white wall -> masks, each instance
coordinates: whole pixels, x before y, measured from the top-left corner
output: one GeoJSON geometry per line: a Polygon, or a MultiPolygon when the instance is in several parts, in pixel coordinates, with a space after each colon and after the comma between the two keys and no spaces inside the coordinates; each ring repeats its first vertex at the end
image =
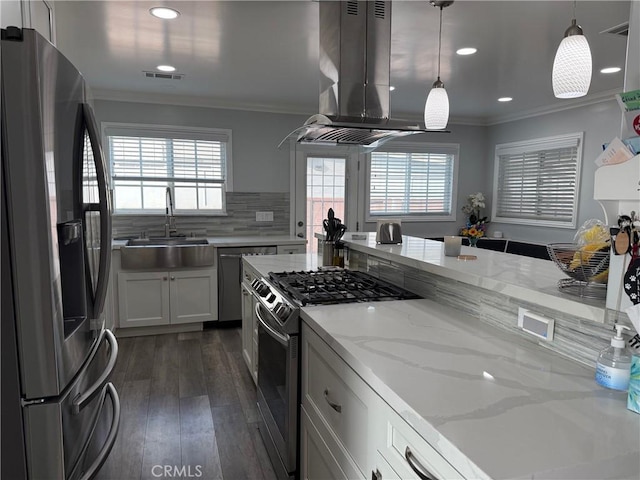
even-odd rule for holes
{"type": "MultiPolygon", "coordinates": [[[[573,109],[496,125],[487,128],[486,153],[487,182],[485,188],[492,195],[495,149],[497,144],[519,141],[584,131],[584,145],[582,157],[577,228],[581,226],[587,219],[595,218],[604,221],[604,215],[600,206],[593,198],[594,174],[596,167],[594,161],[602,150],[602,145],[611,141],[614,137],[619,135],[621,114],[615,99],[573,109]]],[[[501,230],[507,238],[543,243],[558,242],[572,242],[576,229],[525,226],[491,222],[489,230],[490,235],[493,231],[501,230]]]]}
{"type": "Polygon", "coordinates": [[[98,100],[94,100],[94,108],[98,122],[115,122],[232,129],[233,187],[234,192],[289,192],[289,151],[287,145],[281,150],[276,149],[282,139],[306,120],[306,116],[185,106],[98,100]]]}

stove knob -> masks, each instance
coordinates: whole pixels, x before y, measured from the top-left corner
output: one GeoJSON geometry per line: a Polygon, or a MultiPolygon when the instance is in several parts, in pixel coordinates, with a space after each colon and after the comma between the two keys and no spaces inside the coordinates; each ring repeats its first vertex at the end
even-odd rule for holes
{"type": "Polygon", "coordinates": [[[261,282],[260,285],[257,286],[256,290],[259,295],[264,298],[265,297],[270,293],[270,288],[265,284],[261,282]]]}
{"type": "MultiPolygon", "coordinates": [[[[276,300],[276,295],[272,293],[271,293],[267,299],[267,302],[272,303],[276,300]]],[[[267,293],[271,292],[270,291],[269,288],[267,293]]],[[[262,296],[266,296],[266,293],[265,295],[262,296]]]]}
{"type": "Polygon", "coordinates": [[[284,320],[289,317],[291,313],[291,309],[288,305],[284,304],[282,304],[280,310],[278,314],[281,319],[284,320]]]}

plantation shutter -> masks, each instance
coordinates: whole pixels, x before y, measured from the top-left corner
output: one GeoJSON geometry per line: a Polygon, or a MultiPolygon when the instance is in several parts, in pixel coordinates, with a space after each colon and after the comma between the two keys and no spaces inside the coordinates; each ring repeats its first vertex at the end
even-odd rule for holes
{"type": "Polygon", "coordinates": [[[502,218],[547,221],[570,225],[575,221],[579,165],[578,144],[579,139],[575,137],[557,142],[543,142],[532,148],[498,148],[498,167],[496,216],[502,218]]]}
{"type": "Polygon", "coordinates": [[[164,197],[166,188],[170,187],[174,192],[176,210],[217,212],[224,210],[224,196],[226,177],[227,149],[229,138],[226,134],[207,135],[204,139],[200,134],[178,133],[168,136],[166,131],[152,132],[146,131],[140,136],[114,129],[108,134],[108,145],[116,211],[138,210],[147,211],[163,210],[165,203],[164,197]]]}
{"type": "Polygon", "coordinates": [[[376,151],[371,154],[369,203],[371,216],[397,215],[408,216],[451,215],[452,203],[453,173],[455,154],[446,152],[438,153],[416,152],[392,152],[376,151]]]}

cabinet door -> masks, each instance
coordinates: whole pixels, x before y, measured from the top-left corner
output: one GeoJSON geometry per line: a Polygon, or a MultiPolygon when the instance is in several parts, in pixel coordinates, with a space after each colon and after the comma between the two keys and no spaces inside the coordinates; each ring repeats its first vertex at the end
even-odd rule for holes
{"type": "Polygon", "coordinates": [[[300,467],[301,471],[300,478],[303,480],[323,480],[342,479],[346,480],[348,478],[337,463],[330,451],[307,414],[303,406],[301,409],[300,444],[300,467]]]}
{"type": "Polygon", "coordinates": [[[162,325],[170,324],[169,289],[168,272],[145,272],[139,273],[119,272],[118,277],[118,288],[120,328],[162,325]]]}
{"type": "Polygon", "coordinates": [[[242,285],[242,351],[244,360],[250,372],[253,372],[253,323],[252,319],[253,315],[252,309],[253,303],[253,298],[244,283],[242,285]]]}
{"type": "Polygon", "coordinates": [[[183,271],[175,271],[169,272],[170,278],[170,298],[171,320],[172,324],[192,323],[217,320],[217,275],[215,269],[204,269],[206,270],[183,271]]]}

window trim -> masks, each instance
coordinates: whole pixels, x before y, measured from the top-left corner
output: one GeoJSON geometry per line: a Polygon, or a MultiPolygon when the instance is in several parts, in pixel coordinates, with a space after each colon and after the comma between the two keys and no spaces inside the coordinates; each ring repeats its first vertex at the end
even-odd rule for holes
{"type": "Polygon", "coordinates": [[[575,133],[539,138],[501,144],[496,144],[494,162],[491,222],[511,224],[570,229],[575,229],[578,221],[578,212],[580,193],[582,158],[584,143],[584,132],[575,132],[575,133]],[[547,149],[563,148],[569,146],[576,146],[576,184],[573,202],[573,216],[570,222],[563,221],[543,220],[503,217],[497,216],[498,200],[499,160],[500,155],[547,149]]]}
{"type": "Polygon", "coordinates": [[[423,153],[438,153],[453,154],[452,188],[451,189],[451,214],[447,215],[400,215],[392,214],[370,215],[371,157],[373,152],[366,154],[365,182],[364,214],[366,222],[375,222],[379,220],[392,218],[399,219],[403,222],[409,223],[414,222],[435,222],[456,221],[457,207],[458,167],[459,166],[460,144],[456,143],[449,143],[397,142],[390,142],[377,149],[376,152],[423,153]]]}
{"type": "MultiPolygon", "coordinates": [[[[233,192],[232,129],[227,129],[148,124],[113,122],[101,122],[101,130],[103,150],[105,153],[108,176],[108,182],[110,194],[113,200],[113,180],[111,170],[111,159],[109,153],[109,136],[124,136],[185,139],[189,140],[226,141],[225,177],[224,186],[222,211],[188,210],[177,210],[175,216],[210,216],[214,217],[227,216],[226,201],[226,193],[233,192]]],[[[133,209],[120,209],[116,212],[114,207],[113,216],[125,215],[161,217],[166,215],[163,211],[157,210],[133,209]]]]}

